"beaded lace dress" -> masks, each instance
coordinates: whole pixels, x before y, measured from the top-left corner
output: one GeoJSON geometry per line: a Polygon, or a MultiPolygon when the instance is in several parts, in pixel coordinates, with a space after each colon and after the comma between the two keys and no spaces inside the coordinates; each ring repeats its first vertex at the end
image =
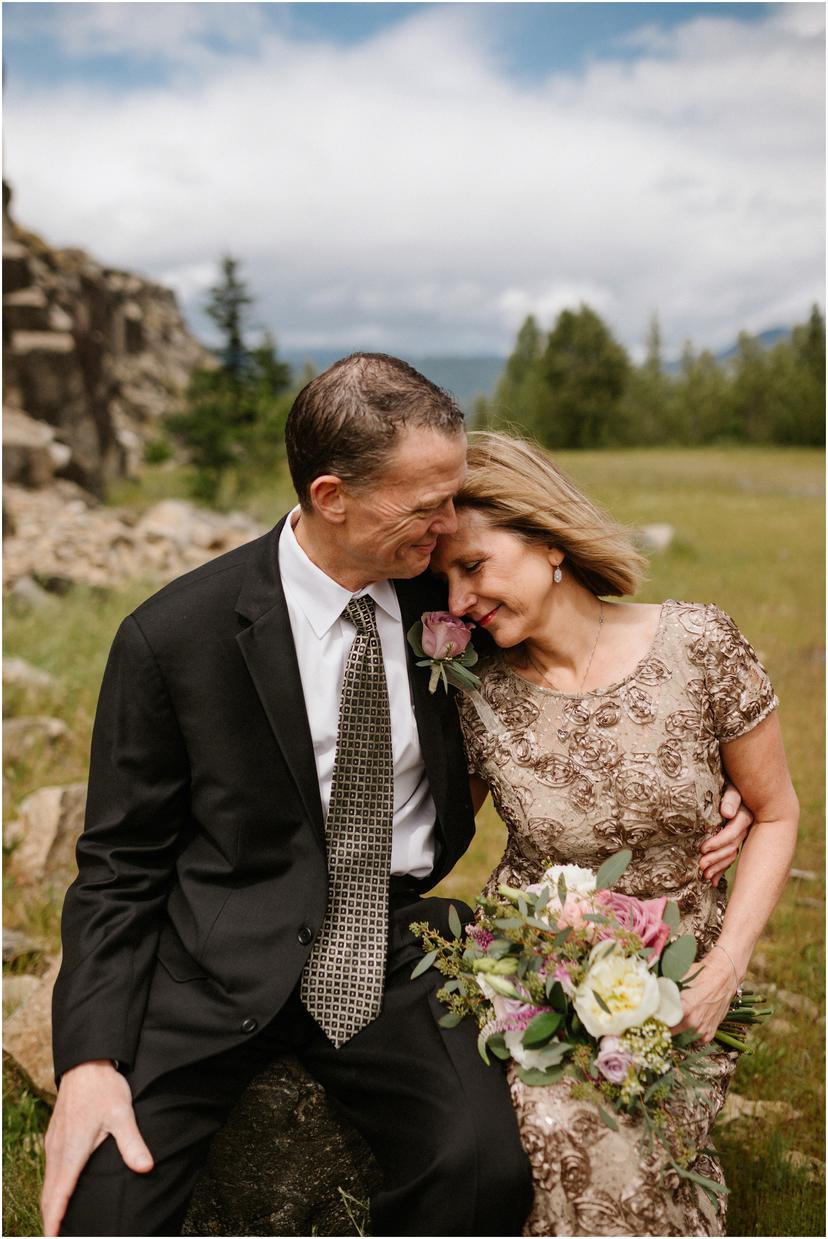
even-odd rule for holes
{"type": "MultiPolygon", "coordinates": [[[[571,863],[593,868],[622,848],[630,848],[634,858],[615,889],[645,899],[665,895],[679,904],[682,931],[696,934],[701,957],[719,937],[727,896],[723,878],[715,889],[703,880],[698,868],[700,843],[722,826],[718,810],[724,779],[719,744],[749,732],[779,704],[757,655],[730,618],[715,606],[669,601],[663,605],[652,648],[631,674],[606,688],[574,695],[529,683],[496,654],[480,663],[480,692],[457,695],[471,771],[488,782],[498,812],[508,828],[508,845],[485,890],[492,894],[500,882],[519,887],[537,881],[548,864],[571,863]]],[[[570,1079],[542,1088],[524,1085],[510,1068],[510,1086],[523,1141],[533,1166],[535,1196],[525,1235],[723,1235],[724,1197],[713,1206],[703,1191],[668,1167],[663,1151],[642,1152],[640,1125],[620,1116],[618,1132],[607,1129],[591,1104],[572,1099],[570,1079]]],[[[736,1056],[722,1051],[707,1060],[711,1086],[691,1104],[675,1104],[670,1117],[673,1135],[697,1153],[691,1169],[723,1183],[720,1165],[709,1132],[725,1096],[736,1056]]]]}

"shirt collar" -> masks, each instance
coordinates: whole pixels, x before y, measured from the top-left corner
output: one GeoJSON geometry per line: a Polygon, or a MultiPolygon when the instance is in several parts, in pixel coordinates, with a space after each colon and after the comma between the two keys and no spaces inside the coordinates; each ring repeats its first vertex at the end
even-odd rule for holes
{"type": "Polygon", "coordinates": [[[293,526],[301,510],[297,505],[285,521],[279,542],[279,566],[285,591],[304,614],[317,638],[322,638],[339,618],[351,599],[367,594],[393,619],[401,622],[401,611],[394,587],[389,580],[375,582],[354,593],[344,588],[311,561],[296,539],[293,526]]]}

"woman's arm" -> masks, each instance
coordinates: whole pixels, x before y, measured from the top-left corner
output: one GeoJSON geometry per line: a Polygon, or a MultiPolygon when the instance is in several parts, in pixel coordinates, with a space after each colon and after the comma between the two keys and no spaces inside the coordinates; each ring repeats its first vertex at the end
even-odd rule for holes
{"type": "Polygon", "coordinates": [[[754,824],[743,847],[732,892],[718,942],[701,962],[699,976],[682,994],[685,1018],[679,1028],[695,1027],[703,1041],[711,1041],[737,987],[746,972],[753,949],[779,899],[794,853],[800,807],[790,778],[776,710],[745,735],[720,745],[729,778],[741,789],[744,802],[754,814],[754,824]]]}

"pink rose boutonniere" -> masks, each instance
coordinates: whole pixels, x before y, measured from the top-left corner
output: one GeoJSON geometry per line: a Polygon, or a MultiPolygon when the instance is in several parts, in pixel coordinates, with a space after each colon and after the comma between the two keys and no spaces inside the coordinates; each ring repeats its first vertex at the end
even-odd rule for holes
{"type": "Polygon", "coordinates": [[[447,612],[424,612],[419,621],[412,626],[407,635],[408,641],[418,658],[417,666],[430,667],[429,691],[434,694],[438,683],[442,681],[446,692],[450,683],[461,690],[469,691],[478,687],[481,681],[468,669],[477,662],[478,656],[471,642],[471,632],[474,626],[447,612]]]}

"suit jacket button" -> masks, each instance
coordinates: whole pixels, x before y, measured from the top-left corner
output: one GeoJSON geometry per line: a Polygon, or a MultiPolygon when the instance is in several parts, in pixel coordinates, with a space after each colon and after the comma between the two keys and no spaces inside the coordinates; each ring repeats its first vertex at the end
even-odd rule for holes
{"type": "Polygon", "coordinates": [[[250,1017],[243,1020],[239,1029],[244,1033],[248,1034],[254,1032],[258,1026],[258,1021],[250,1017]]]}
{"type": "Polygon", "coordinates": [[[307,926],[302,926],[298,933],[298,940],[301,945],[305,946],[310,944],[313,938],[313,931],[307,926]]]}

